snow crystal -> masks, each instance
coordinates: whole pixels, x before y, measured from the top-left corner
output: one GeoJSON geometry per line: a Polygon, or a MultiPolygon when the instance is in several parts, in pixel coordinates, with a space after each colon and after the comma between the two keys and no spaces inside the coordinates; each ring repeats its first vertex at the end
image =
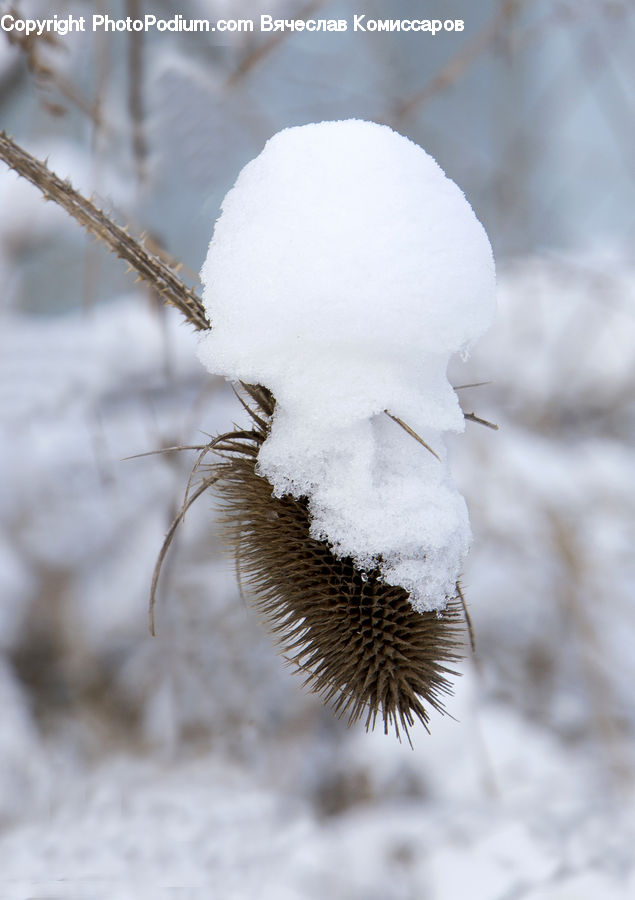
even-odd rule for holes
{"type": "Polygon", "coordinates": [[[471,540],[467,508],[450,475],[442,432],[464,430],[463,414],[445,372],[451,355],[465,350],[487,329],[494,311],[494,266],[488,238],[461,191],[423,149],[387,127],[354,119],[286,129],[273,137],[257,158],[245,166],[225,200],[202,271],[205,304],[213,327],[202,339],[198,354],[208,369],[231,379],[266,385],[277,402],[271,434],[259,453],[259,472],[270,480],[275,493],[308,498],[314,536],[327,541],[338,556],[351,556],[362,570],[379,566],[387,582],[407,588],[417,609],[442,608],[453,591],[471,540]],[[385,414],[386,410],[406,423],[433,449],[438,459],[385,414]]]}

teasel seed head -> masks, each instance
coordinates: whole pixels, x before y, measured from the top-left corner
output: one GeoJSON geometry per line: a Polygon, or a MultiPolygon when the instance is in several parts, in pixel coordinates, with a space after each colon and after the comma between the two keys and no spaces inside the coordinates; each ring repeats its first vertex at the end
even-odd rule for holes
{"type": "Polygon", "coordinates": [[[223,460],[210,467],[215,490],[222,504],[222,533],[235,558],[242,584],[247,588],[256,607],[275,636],[286,659],[305,675],[305,684],[351,723],[364,719],[367,730],[382,720],[385,733],[392,727],[399,738],[402,731],[410,741],[409,729],[419,720],[428,729],[430,707],[443,712],[443,696],[451,692],[449,677],[457,674],[450,666],[460,659],[463,642],[463,604],[459,586],[443,611],[417,612],[409,602],[409,595],[403,588],[385,583],[378,570],[360,572],[349,558],[336,558],[326,543],[312,538],[306,501],[289,496],[275,497],[270,483],[256,471],[258,452],[267,435],[275,402],[268,389],[243,384],[256,408],[244,403],[252,418],[252,430],[239,432],[215,445],[223,460]]]}

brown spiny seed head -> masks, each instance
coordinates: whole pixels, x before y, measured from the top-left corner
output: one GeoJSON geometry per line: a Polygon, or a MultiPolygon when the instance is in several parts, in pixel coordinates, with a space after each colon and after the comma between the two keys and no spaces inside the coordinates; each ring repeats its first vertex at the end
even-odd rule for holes
{"type": "Polygon", "coordinates": [[[223,533],[236,559],[241,578],[288,659],[306,676],[305,683],[351,723],[365,717],[366,729],[374,727],[379,716],[387,733],[391,725],[399,736],[401,727],[409,739],[409,728],[419,719],[427,729],[429,719],[428,706],[443,712],[443,695],[451,692],[448,676],[457,674],[446,665],[458,661],[462,644],[461,604],[452,598],[444,611],[415,612],[404,589],[384,583],[378,571],[360,572],[349,558],[337,559],[326,544],[310,536],[310,518],[305,501],[288,496],[274,497],[271,484],[255,471],[258,449],[266,437],[274,400],[266,389],[244,386],[259,410],[252,410],[253,429],[248,438],[226,442],[219,448],[224,460],[213,467],[218,479],[216,487],[223,505],[223,533]]]}

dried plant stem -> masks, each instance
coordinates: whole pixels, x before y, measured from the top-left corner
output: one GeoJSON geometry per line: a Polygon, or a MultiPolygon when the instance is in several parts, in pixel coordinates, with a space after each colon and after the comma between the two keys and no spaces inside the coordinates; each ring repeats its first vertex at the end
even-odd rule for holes
{"type": "Polygon", "coordinates": [[[61,179],[44,164],[27,152],[4,133],[0,131],[0,157],[13,170],[39,188],[45,198],[58,204],[89,232],[105,243],[109,250],[126,261],[139,277],[153,287],[167,303],[177,308],[196,329],[205,331],[211,327],[200,299],[193,290],[185,285],[174,271],[159,258],[146,250],[140,242],[129,234],[127,230],[115,224],[106,214],[73,188],[69,182],[61,179]]]}

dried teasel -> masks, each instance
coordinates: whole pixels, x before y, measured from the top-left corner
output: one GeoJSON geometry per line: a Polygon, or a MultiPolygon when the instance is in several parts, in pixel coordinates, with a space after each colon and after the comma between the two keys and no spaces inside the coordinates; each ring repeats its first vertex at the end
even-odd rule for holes
{"type": "Polygon", "coordinates": [[[442,696],[450,691],[448,676],[457,674],[447,666],[458,660],[462,643],[462,608],[459,593],[442,611],[415,612],[405,589],[387,584],[378,570],[361,572],[349,558],[337,559],[326,544],[310,536],[310,520],[306,502],[290,496],[275,497],[270,483],[254,469],[259,449],[266,438],[275,401],[266,389],[246,386],[256,409],[250,408],[253,425],[250,437],[230,438],[222,445],[223,461],[215,465],[216,489],[222,501],[222,531],[237,561],[242,583],[251,590],[254,604],[278,640],[285,656],[305,677],[305,683],[351,723],[365,717],[366,728],[374,727],[379,716],[387,733],[391,725],[398,735],[419,720],[427,727],[429,716],[427,706],[443,711],[442,696]]]}
{"type": "Polygon", "coordinates": [[[204,456],[211,451],[221,459],[205,466],[205,473],[197,490],[189,497],[169,532],[154,575],[151,613],[162,559],[187,506],[211,489],[221,502],[220,533],[236,562],[240,583],[276,640],[285,659],[305,678],[304,684],[351,724],[361,719],[369,730],[380,720],[386,733],[393,727],[398,738],[403,733],[410,740],[409,730],[418,720],[428,729],[429,709],[444,712],[443,696],[451,693],[450,677],[458,674],[452,667],[462,656],[465,635],[464,618],[470,625],[459,584],[443,611],[416,612],[405,589],[387,583],[379,570],[361,571],[350,558],[337,558],[326,544],[310,535],[310,517],[306,501],[289,496],[276,497],[268,480],[256,471],[259,450],[267,437],[275,407],[273,395],[265,387],[242,384],[248,401],[238,397],[251,418],[251,428],[223,434],[200,449],[204,456]]]}

